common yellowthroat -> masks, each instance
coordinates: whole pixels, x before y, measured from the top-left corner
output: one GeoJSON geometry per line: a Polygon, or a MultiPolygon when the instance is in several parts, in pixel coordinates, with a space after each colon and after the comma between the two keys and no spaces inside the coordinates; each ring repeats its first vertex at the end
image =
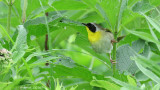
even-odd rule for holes
{"type": "Polygon", "coordinates": [[[86,23],[88,24],[83,23],[82,24],[86,26],[86,29],[88,33],[88,39],[92,46],[92,48],[96,51],[94,52],[101,53],[109,53],[110,57],[110,59],[111,63],[115,63],[113,59],[112,61],[111,55],[111,52],[113,48],[113,43],[117,41],[115,40],[114,39],[113,33],[108,29],[105,29],[100,26],[100,25],[93,23],[86,23]]]}

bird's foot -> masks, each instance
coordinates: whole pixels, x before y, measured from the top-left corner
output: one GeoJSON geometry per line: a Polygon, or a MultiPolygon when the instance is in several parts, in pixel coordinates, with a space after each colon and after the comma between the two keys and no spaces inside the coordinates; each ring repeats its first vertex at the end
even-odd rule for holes
{"type": "Polygon", "coordinates": [[[116,60],[109,59],[111,60],[109,61],[113,64],[117,63],[116,60]]]}

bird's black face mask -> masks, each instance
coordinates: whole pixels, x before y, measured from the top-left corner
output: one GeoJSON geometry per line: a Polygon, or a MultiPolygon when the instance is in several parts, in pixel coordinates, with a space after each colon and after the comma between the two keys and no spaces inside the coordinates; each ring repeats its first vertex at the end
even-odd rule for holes
{"type": "Polygon", "coordinates": [[[83,24],[88,27],[90,31],[95,32],[96,32],[96,28],[93,24],[89,23],[86,24],[82,23],[83,24]]]}

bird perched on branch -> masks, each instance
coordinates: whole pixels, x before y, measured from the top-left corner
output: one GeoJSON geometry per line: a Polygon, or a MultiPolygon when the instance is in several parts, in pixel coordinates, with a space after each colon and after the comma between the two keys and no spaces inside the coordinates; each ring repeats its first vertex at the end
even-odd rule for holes
{"type": "Polygon", "coordinates": [[[113,48],[113,43],[115,43],[118,41],[114,40],[114,38],[113,34],[109,29],[105,29],[100,26],[100,25],[93,23],[86,23],[88,24],[83,23],[81,24],[85,25],[88,33],[88,39],[91,44],[93,49],[98,53],[109,53],[111,63],[114,64],[112,63],[117,63],[113,60],[112,60],[111,56],[111,52],[113,48]]]}

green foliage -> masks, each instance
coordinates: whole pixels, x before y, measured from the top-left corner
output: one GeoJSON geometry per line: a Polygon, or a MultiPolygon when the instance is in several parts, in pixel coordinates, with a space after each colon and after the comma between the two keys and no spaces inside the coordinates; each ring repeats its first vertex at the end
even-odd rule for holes
{"type": "Polygon", "coordinates": [[[0,83],[1,85],[0,90],[17,90],[25,89],[30,90],[34,89],[59,90],[101,90],[105,89],[110,90],[118,90],[122,89],[131,90],[159,90],[160,88],[160,49],[160,0],[83,0],[0,0],[0,5],[1,9],[0,16],[0,51],[6,50],[8,53],[0,52],[0,83]],[[80,23],[89,23],[91,22],[96,23],[101,25],[105,28],[111,29],[111,30],[114,35],[115,41],[120,36],[125,35],[126,37],[119,42],[113,45],[113,51],[111,54],[117,63],[114,65],[110,63],[108,54],[99,54],[94,51],[89,43],[86,28],[80,23]],[[7,61],[7,65],[3,63],[7,61]],[[10,1],[12,5],[9,4],[10,1]]]}
{"type": "Polygon", "coordinates": [[[113,83],[107,82],[109,81],[99,80],[94,80],[89,83],[93,86],[100,87],[104,88],[108,90],[119,90],[121,88],[119,86],[113,83]]]}

